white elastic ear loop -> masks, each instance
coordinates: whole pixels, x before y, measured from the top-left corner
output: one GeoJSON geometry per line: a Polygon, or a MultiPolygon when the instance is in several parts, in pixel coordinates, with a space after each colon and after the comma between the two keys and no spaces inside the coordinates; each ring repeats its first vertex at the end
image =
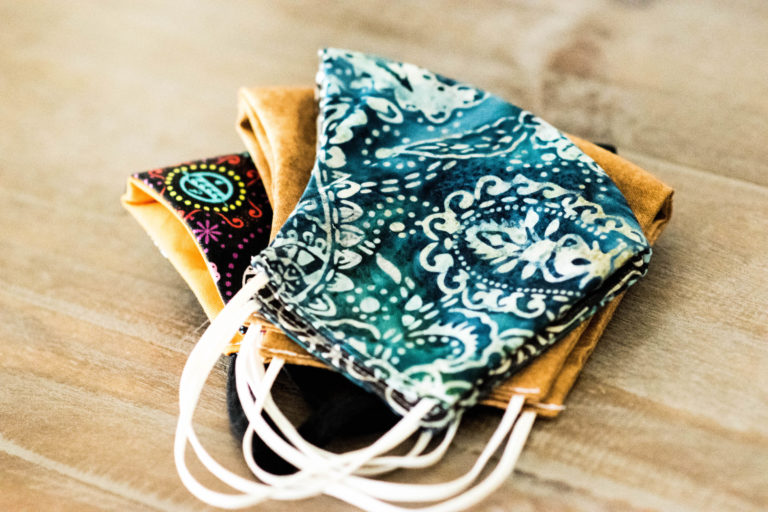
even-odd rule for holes
{"type": "Polygon", "coordinates": [[[402,456],[380,456],[353,473],[360,476],[374,476],[379,475],[403,468],[413,469],[430,467],[441,460],[454,437],[460,423],[460,416],[456,421],[452,422],[446,430],[440,443],[430,452],[422,453],[431,440],[433,436],[427,432],[423,433],[409,452],[402,456]]]}
{"type": "MultiPolygon", "coordinates": [[[[364,474],[379,474],[403,467],[426,467],[437,462],[446,450],[456,430],[457,425],[453,424],[448,430],[443,440],[435,450],[426,454],[421,454],[430,442],[432,435],[427,432],[422,432],[415,444],[406,455],[398,456],[382,456],[373,458],[355,473],[364,474]]],[[[272,400],[268,398],[263,406],[281,433],[298,449],[308,455],[313,454],[340,462],[347,460],[357,452],[337,454],[323,450],[307,442],[295,429],[272,400]]],[[[241,345],[241,351],[236,362],[235,377],[242,375],[251,388],[262,386],[260,381],[264,372],[263,367],[263,360],[258,355],[258,347],[253,347],[254,343],[258,343],[258,335],[251,335],[250,329],[246,334],[241,345]]],[[[275,480],[294,480],[295,474],[287,476],[283,475],[275,476],[275,480]]],[[[259,470],[252,467],[256,476],[266,481],[268,477],[259,470]]],[[[245,435],[251,440],[254,431],[250,426],[245,435]]]]}
{"type": "MultiPolygon", "coordinates": [[[[250,343],[258,339],[247,334],[243,341],[245,345],[238,358],[236,365],[235,372],[239,395],[243,404],[244,410],[249,418],[253,411],[253,400],[250,393],[249,386],[256,389],[264,388],[262,359],[258,355],[258,349],[251,349],[250,343]]],[[[332,465],[347,464],[356,458],[364,458],[366,454],[377,450],[376,446],[384,444],[387,438],[394,437],[392,433],[387,434],[373,445],[362,449],[349,452],[345,454],[337,454],[319,449],[304,440],[289,421],[282,414],[267,393],[265,403],[272,410],[276,419],[284,424],[284,434],[290,436],[310,449],[313,452],[304,454],[311,457],[317,452],[326,454],[332,465]]],[[[329,461],[324,459],[318,462],[323,473],[327,472],[329,461]]],[[[426,410],[426,405],[422,407],[426,410]]],[[[397,424],[394,428],[398,428],[397,424]]]]}
{"type": "Polygon", "coordinates": [[[326,494],[331,495],[371,512],[457,512],[476,505],[497,489],[508,477],[513,470],[535,418],[535,413],[527,411],[521,414],[496,468],[482,481],[462,494],[444,502],[425,507],[417,508],[402,507],[383,502],[353,488],[345,486],[335,486],[326,490],[326,494]]]}
{"type": "MultiPolygon", "coordinates": [[[[198,376],[205,382],[220,353],[245,320],[254,312],[254,306],[249,301],[259,284],[252,279],[244,290],[238,293],[214,321],[193,350],[182,375],[180,398],[180,418],[175,446],[175,457],[181,479],[193,494],[210,504],[226,508],[237,508],[258,503],[267,499],[284,500],[292,500],[319,494],[320,490],[303,489],[299,491],[291,489],[285,489],[254,482],[228,470],[215,461],[202,445],[196,435],[191,424],[191,414],[196,406],[202,386],[194,379],[198,376]],[[203,486],[188,471],[184,457],[186,441],[190,443],[201,463],[215,476],[224,483],[244,493],[243,495],[226,494],[213,491],[203,486]],[[213,353],[217,354],[206,366],[203,358],[213,353]],[[194,394],[182,392],[190,389],[198,392],[194,394]],[[211,348],[214,344],[218,345],[215,352],[211,348]],[[192,367],[193,373],[187,372],[192,367]]],[[[280,369],[276,366],[275,373],[280,369]]]]}
{"type": "MultiPolygon", "coordinates": [[[[275,379],[284,362],[281,358],[274,358],[265,372],[263,367],[264,361],[259,354],[259,348],[262,337],[262,331],[251,327],[246,333],[241,343],[240,352],[235,362],[236,387],[238,392],[238,398],[254,405],[246,414],[260,413],[266,403],[273,404],[270,392],[275,379]]],[[[313,478],[314,474],[306,472],[301,472],[288,475],[277,475],[267,471],[260,467],[254,457],[252,447],[253,436],[255,431],[253,425],[249,423],[242,440],[242,449],[246,463],[253,474],[262,481],[270,485],[294,489],[298,500],[300,495],[308,496],[319,493],[325,484],[324,478],[313,478]],[[307,483],[308,478],[312,480],[307,483]]]]}
{"type": "MultiPolygon", "coordinates": [[[[364,459],[358,457],[357,462],[353,459],[345,465],[335,467],[330,463],[335,461],[330,461],[323,458],[313,461],[309,467],[302,469],[297,473],[288,476],[280,475],[273,475],[262,470],[255,462],[250,451],[250,444],[247,440],[243,445],[246,458],[250,467],[256,476],[266,482],[292,490],[297,495],[310,495],[322,487],[324,493],[326,487],[336,481],[340,480],[355,469],[364,459]],[[317,466],[323,471],[317,471],[317,466]]],[[[274,446],[262,431],[259,436],[277,453],[284,456],[288,459],[291,455],[287,456],[274,446]]],[[[423,410],[428,411],[432,406],[428,404],[423,410]]],[[[253,425],[251,425],[247,434],[252,432],[253,425]]],[[[405,431],[405,438],[409,437],[410,433],[405,431]]],[[[396,435],[391,430],[388,435],[396,435]]],[[[271,373],[272,367],[270,367],[267,373],[271,373]]],[[[370,447],[376,449],[376,443],[370,447]]],[[[386,446],[380,450],[389,450],[386,446]]],[[[414,414],[421,414],[416,410],[414,414]]],[[[289,460],[295,463],[295,459],[289,460]]],[[[248,439],[252,438],[249,434],[248,439]]]]}
{"type": "MultiPolygon", "coordinates": [[[[252,442],[254,429],[249,425],[242,440],[242,449],[246,463],[253,474],[266,484],[280,490],[278,499],[302,499],[321,494],[326,484],[325,478],[309,478],[316,476],[312,474],[303,474],[301,478],[293,478],[294,485],[286,485],[285,475],[276,475],[261,468],[254,459],[252,442]]],[[[277,357],[270,364],[264,377],[263,385],[259,388],[254,400],[257,410],[259,410],[271,388],[277,375],[285,362],[277,357]]]]}
{"type": "MultiPolygon", "coordinates": [[[[364,475],[379,474],[391,471],[402,467],[415,468],[429,467],[439,461],[447,449],[458,427],[457,421],[448,428],[441,443],[433,450],[425,454],[421,454],[433,437],[430,432],[422,432],[414,445],[407,454],[395,456],[381,456],[373,458],[354,473],[364,475]]],[[[268,398],[263,407],[271,418],[280,432],[299,450],[309,454],[315,454],[341,462],[355,455],[355,451],[344,454],[338,454],[326,451],[307,442],[295,429],[272,400],[268,398]]],[[[247,332],[241,346],[241,351],[236,363],[235,376],[245,373],[245,379],[251,387],[260,386],[259,382],[264,373],[263,366],[263,360],[258,356],[259,352],[258,347],[253,347],[252,343],[258,343],[259,337],[247,332]]],[[[252,438],[251,428],[245,434],[252,438]]],[[[289,479],[281,474],[278,478],[289,479]]],[[[263,478],[259,473],[258,477],[263,478]]]]}
{"type": "MultiPolygon", "coordinates": [[[[252,313],[254,307],[247,303],[261,284],[254,278],[231,302],[228,310],[215,320],[192,352],[183,372],[180,387],[180,413],[174,452],[180,477],[193,494],[210,504],[228,508],[242,507],[258,503],[266,499],[295,499],[302,495],[314,495],[318,490],[268,487],[243,478],[230,472],[215,462],[199,443],[191,426],[191,419],[206,379],[216,362],[220,353],[244,320],[252,313]],[[202,462],[223,481],[236,488],[243,490],[247,494],[227,494],[213,491],[201,485],[189,472],[184,459],[184,450],[188,438],[202,462]]],[[[502,483],[513,468],[535,417],[534,413],[523,413],[511,435],[499,464],[486,479],[459,497],[427,508],[415,509],[397,507],[376,499],[371,493],[357,489],[357,484],[373,485],[375,495],[385,490],[377,485],[384,483],[347,475],[401,442],[415,430],[421,417],[427,414],[433,404],[422,402],[377,442],[367,448],[342,455],[333,454],[337,462],[344,461],[341,468],[335,468],[324,482],[326,493],[371,510],[393,511],[423,510],[433,512],[447,512],[467,507],[480,501],[502,483]]],[[[306,454],[285,442],[271,430],[259,413],[255,425],[260,435],[265,436],[287,453],[277,453],[294,464],[306,454]]],[[[433,485],[433,496],[450,491],[451,496],[462,489],[469,474],[452,482],[433,485]]],[[[306,469],[314,476],[320,467],[327,472],[329,460],[309,460],[306,469]]],[[[386,489],[388,493],[395,489],[423,492],[425,486],[412,486],[408,484],[390,484],[399,487],[386,489]]],[[[482,457],[493,443],[494,435],[475,466],[482,470],[488,457],[482,457]]],[[[273,379],[279,369],[280,361],[269,377],[273,379]]],[[[268,396],[259,400],[262,404],[271,400],[268,396]]],[[[393,502],[391,493],[385,497],[393,502]]],[[[251,400],[244,400],[245,408],[251,400]]],[[[418,501],[409,496],[407,501],[418,501]]],[[[469,473],[480,473],[474,469],[469,473]]]]}
{"type": "MultiPolygon", "coordinates": [[[[384,502],[356,488],[352,485],[338,484],[326,489],[326,493],[370,512],[457,512],[476,505],[497,489],[509,477],[523,448],[536,416],[535,412],[525,411],[519,417],[511,433],[502,455],[496,467],[484,480],[460,495],[453,498],[434,505],[418,508],[401,507],[384,502]]],[[[389,501],[396,501],[392,494],[388,496],[389,501]]]]}
{"type": "Polygon", "coordinates": [[[199,377],[206,371],[210,372],[221,354],[237,331],[252,313],[255,309],[251,300],[257,289],[265,283],[266,276],[259,274],[248,282],[230,301],[227,305],[211,323],[201,337],[200,341],[194,346],[185,364],[180,380],[179,392],[180,398],[180,409],[191,416],[197,401],[192,397],[199,397],[206,380],[199,377]]]}
{"type": "Polygon", "coordinates": [[[450,481],[436,484],[410,484],[394,482],[387,482],[351,476],[344,481],[349,485],[371,496],[391,501],[406,502],[422,502],[443,500],[461,492],[474,482],[486,466],[491,457],[510,432],[524,404],[524,397],[519,395],[513,395],[499,424],[471,469],[462,476],[450,481]]]}
{"type": "MultiPolygon", "coordinates": [[[[341,455],[336,455],[330,460],[302,452],[277,435],[261,416],[261,404],[256,404],[252,401],[247,383],[242,375],[238,379],[236,371],[236,380],[238,392],[245,413],[256,432],[269,447],[277,454],[300,470],[321,475],[337,477],[355,470],[376,456],[388,451],[404,441],[419,428],[419,423],[434,405],[431,401],[423,401],[418,404],[407,414],[389,431],[368,447],[341,455]]],[[[267,395],[266,402],[271,399],[267,395]]]]}
{"type": "Polygon", "coordinates": [[[254,306],[250,299],[264,282],[264,275],[256,275],[235,296],[208,328],[190,354],[181,378],[180,389],[180,412],[174,447],[174,457],[181,480],[191,493],[207,503],[224,508],[240,508],[256,504],[267,499],[295,499],[296,493],[258,483],[244,478],[228,470],[216,462],[202,446],[193,430],[191,420],[205,382],[220,354],[243,323],[254,312],[254,306]],[[184,454],[187,440],[189,441],[195,453],[206,468],[223,482],[246,494],[228,494],[210,490],[204,486],[192,476],[187,467],[184,454]]]}
{"type": "MultiPolygon", "coordinates": [[[[244,456],[249,467],[256,477],[269,484],[294,487],[301,486],[301,496],[308,496],[316,493],[313,489],[319,489],[318,480],[313,473],[301,472],[290,475],[275,475],[260,468],[253,457],[252,448],[253,427],[250,425],[244,436],[243,445],[244,456]],[[312,479],[309,484],[304,481],[308,478],[312,479]]],[[[260,393],[256,398],[257,403],[262,401],[267,391],[271,386],[273,380],[282,364],[282,360],[273,360],[262,381],[258,384],[260,393]]],[[[429,436],[422,436],[419,441],[411,450],[411,455],[423,449],[429,441],[429,436]]],[[[241,354],[236,363],[236,372],[238,363],[243,366],[245,358],[241,354]]],[[[247,344],[242,348],[246,353],[251,354],[247,344]]],[[[330,453],[337,461],[343,457],[330,453]]],[[[250,333],[246,333],[245,341],[250,341],[250,333]]],[[[256,364],[256,368],[260,369],[261,365],[256,364]]],[[[342,474],[347,472],[342,470],[342,474]]]]}
{"type": "MultiPolygon", "coordinates": [[[[299,489],[290,489],[261,484],[244,478],[228,470],[215,461],[202,446],[191,427],[186,434],[196,454],[205,467],[222,482],[245,493],[244,495],[230,495],[214,492],[204,487],[191,476],[185,466],[183,468],[184,476],[189,478],[185,483],[195,495],[211,504],[228,508],[236,508],[258,503],[267,499],[282,500],[293,500],[307,498],[321,493],[324,482],[314,482],[315,485],[305,485],[299,489]]],[[[272,381],[282,365],[282,360],[271,368],[271,377],[272,381]]]]}
{"type": "MultiPolygon", "coordinates": [[[[316,475],[309,473],[303,473],[288,475],[276,475],[261,468],[253,457],[252,442],[254,430],[250,422],[242,440],[242,448],[245,460],[252,473],[266,484],[287,489],[296,499],[300,499],[321,493],[326,483],[323,478],[310,478],[316,475]],[[293,486],[287,485],[294,482],[293,486]]],[[[239,398],[245,396],[253,405],[245,415],[258,413],[260,418],[263,405],[269,396],[275,380],[284,363],[282,358],[273,358],[265,373],[262,364],[256,364],[260,378],[253,384],[249,384],[243,379],[235,379],[239,398]]],[[[252,329],[248,330],[241,345],[241,352],[235,363],[235,372],[246,376],[247,370],[242,369],[249,364],[244,354],[252,354],[259,363],[263,361],[258,354],[253,345],[254,339],[261,339],[261,330],[252,335],[252,329]]]]}
{"type": "Polygon", "coordinates": [[[252,487],[255,483],[228,472],[238,484],[250,484],[248,494],[230,494],[214,491],[202,485],[190,472],[186,464],[185,455],[186,444],[189,439],[198,456],[204,463],[212,464],[218,470],[223,470],[202,447],[196,437],[192,425],[192,418],[206,380],[221,353],[236,332],[253,311],[253,306],[249,303],[252,296],[265,281],[257,276],[247,283],[241,291],[237,293],[216,319],[211,324],[191,352],[186,363],[180,380],[179,401],[180,409],[174,445],[174,457],[178,473],[182,481],[191,493],[206,503],[224,508],[239,508],[256,504],[267,499],[273,490],[267,487],[252,487]]]}
{"type": "MultiPolygon", "coordinates": [[[[228,470],[215,461],[203,447],[190,424],[181,439],[187,437],[201,463],[212,473],[224,483],[253,497],[249,502],[242,497],[242,503],[251,504],[267,499],[284,500],[301,499],[321,493],[322,485],[305,486],[301,489],[289,489],[266,485],[246,479],[228,470]]],[[[197,492],[193,491],[194,495],[205,494],[216,505],[224,507],[239,507],[241,502],[230,499],[233,495],[225,495],[213,493],[201,485],[190,475],[182,460],[184,477],[188,477],[184,484],[193,486],[197,492]]],[[[217,319],[213,322],[228,322],[232,318],[238,318],[247,319],[253,311],[253,305],[233,298],[233,308],[243,308],[243,313],[239,315],[222,312],[223,320],[217,319]]],[[[220,334],[224,335],[226,340],[230,340],[235,330],[221,332],[220,328],[212,326],[210,332],[207,331],[200,343],[206,343],[220,334]]],[[[272,381],[282,365],[282,360],[278,360],[278,364],[272,368],[272,381]]],[[[203,378],[203,382],[214,365],[210,364],[203,378]]],[[[259,332],[258,327],[250,327],[248,332],[259,332]]],[[[234,322],[231,327],[238,329],[241,322],[234,322]]],[[[256,292],[252,289],[247,290],[249,296],[256,292]]],[[[264,400],[260,395],[259,399],[264,400]]]]}

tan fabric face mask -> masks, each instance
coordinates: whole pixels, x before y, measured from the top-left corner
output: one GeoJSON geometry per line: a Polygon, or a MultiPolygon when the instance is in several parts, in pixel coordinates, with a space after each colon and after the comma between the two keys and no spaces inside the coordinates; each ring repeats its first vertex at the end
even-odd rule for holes
{"type": "MultiPolygon", "coordinates": [[[[316,132],[316,110],[313,88],[245,88],[240,90],[238,130],[258,169],[273,207],[272,238],[299,201],[309,177],[315,158],[316,132]]],[[[620,301],[618,297],[521,371],[493,390],[483,403],[501,408],[506,407],[512,395],[524,395],[527,404],[541,416],[553,417],[563,410],[563,402],[613,314],[620,301]]],[[[574,143],[604,169],[625,197],[650,243],[658,238],[671,215],[672,190],[647,172],[622,158],[591,143],[573,136],[569,136],[574,143]]],[[[278,329],[267,325],[261,351],[265,357],[281,357],[289,363],[324,367],[322,363],[308,354],[278,329]]],[[[236,345],[230,345],[230,352],[238,350],[236,345]]]]}

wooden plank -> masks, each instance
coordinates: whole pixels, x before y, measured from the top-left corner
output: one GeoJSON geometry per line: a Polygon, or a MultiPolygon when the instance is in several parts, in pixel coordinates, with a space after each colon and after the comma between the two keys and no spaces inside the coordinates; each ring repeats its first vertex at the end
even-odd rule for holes
{"type": "Polygon", "coordinates": [[[768,259],[764,257],[767,241],[765,235],[768,224],[768,189],[631,154],[634,160],[650,168],[676,188],[676,210],[671,224],[658,243],[647,279],[629,293],[627,303],[606,332],[603,345],[616,350],[614,361],[598,367],[603,378],[610,376],[613,385],[710,418],[735,430],[764,432],[768,416],[768,294],[768,259]]]}
{"type": "MultiPolygon", "coordinates": [[[[731,2],[725,11],[719,3],[603,2],[588,1],[534,5],[494,2],[482,9],[456,1],[441,9],[413,7],[409,2],[389,2],[386,11],[349,1],[332,8],[312,2],[276,5],[202,3],[194,9],[182,9],[170,1],[137,13],[134,6],[114,2],[88,6],[88,24],[76,8],[67,11],[43,2],[28,6],[4,5],[4,16],[18,32],[6,32],[1,60],[16,71],[1,92],[12,101],[3,108],[3,116],[17,128],[8,134],[6,158],[15,162],[13,148],[52,132],[62,137],[61,145],[38,145],[38,162],[67,163],[110,172],[87,177],[107,187],[128,172],[183,159],[242,147],[230,127],[234,116],[234,90],[242,84],[310,83],[314,75],[316,48],[329,44],[358,48],[411,60],[488,88],[546,117],[557,126],[589,138],[607,139],[632,150],[764,184],[767,174],[762,142],[768,116],[766,27],[768,16],[764,2],[731,2]],[[158,44],[176,58],[155,67],[152,59],[158,44]],[[32,27],[37,19],[48,20],[45,31],[31,35],[32,27]],[[123,146],[117,166],[109,144],[123,146]],[[40,118],[46,119],[46,131],[39,133],[40,118]],[[175,19],[173,26],[152,20],[175,19]],[[23,41],[23,51],[10,50],[23,41]],[[93,151],[96,140],[104,151],[93,151]]],[[[37,185],[50,188],[50,181],[42,179],[37,185]]]]}
{"type": "Polygon", "coordinates": [[[0,462],[4,468],[3,477],[0,481],[0,506],[4,510],[46,510],[55,511],[72,510],[93,511],[106,510],[113,511],[130,510],[145,511],[168,510],[172,509],[166,501],[152,498],[136,493],[134,489],[118,484],[106,478],[98,477],[64,465],[49,458],[30,451],[4,439],[0,439],[0,462]]]}

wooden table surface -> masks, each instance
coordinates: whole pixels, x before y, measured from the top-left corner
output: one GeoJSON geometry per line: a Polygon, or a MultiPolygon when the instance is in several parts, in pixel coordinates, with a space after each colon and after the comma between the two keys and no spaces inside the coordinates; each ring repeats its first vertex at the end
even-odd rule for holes
{"type": "MultiPolygon", "coordinates": [[[[761,0],[655,2],[651,1],[332,2],[96,1],[1,1],[0,9],[0,510],[210,510],[182,487],[172,461],[178,380],[186,357],[206,320],[190,291],[118,201],[128,173],[243,149],[233,127],[239,85],[311,85],[319,46],[349,47],[413,62],[485,88],[584,138],[617,144],[621,154],[649,170],[676,189],[674,218],[658,243],[648,277],[629,291],[557,420],[538,420],[513,477],[476,510],[759,510],[768,508],[768,4],[761,0]]],[[[203,441],[229,465],[243,469],[224,413],[224,364],[217,366],[196,419],[203,441]]],[[[428,480],[458,474],[473,458],[500,416],[496,411],[480,411],[470,416],[440,471],[420,478],[428,480]]],[[[328,497],[293,503],[268,503],[260,509],[287,511],[352,509],[328,497]]]]}

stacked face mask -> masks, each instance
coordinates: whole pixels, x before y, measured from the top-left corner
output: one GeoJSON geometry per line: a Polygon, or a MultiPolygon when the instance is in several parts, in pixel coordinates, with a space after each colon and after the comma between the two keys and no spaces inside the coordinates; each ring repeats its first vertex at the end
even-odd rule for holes
{"type": "MultiPolygon", "coordinates": [[[[297,192],[306,181],[305,161],[311,152],[312,134],[307,131],[315,112],[306,90],[242,92],[240,130],[262,175],[275,212],[272,244],[253,260],[252,280],[217,320],[190,357],[182,382],[182,410],[176,452],[181,477],[194,493],[212,504],[254,503],[268,497],[280,500],[325,492],[365,508],[380,509],[370,498],[410,501],[446,494],[413,490],[393,499],[391,491],[343,476],[359,474],[354,463],[340,471],[331,453],[320,457],[327,470],[316,474],[315,450],[307,452],[293,462],[315,490],[276,484],[269,492],[239,483],[235,477],[223,479],[246,494],[214,496],[200,489],[183,465],[184,440],[188,437],[200,457],[202,448],[186,427],[191,420],[185,388],[199,388],[202,354],[229,341],[210,342],[213,333],[234,333],[248,312],[257,312],[306,348],[309,356],[269,329],[257,351],[281,361],[330,365],[361,386],[380,395],[397,412],[425,428],[455,427],[462,411],[480,400],[503,407],[510,404],[502,422],[509,433],[524,395],[546,413],[556,412],[619,301],[615,300],[590,322],[586,320],[644,273],[651,250],[640,226],[653,241],[668,219],[671,191],[641,170],[576,138],[577,146],[539,118],[481,91],[413,66],[350,52],[331,50],[323,52],[318,82],[319,124],[317,157],[309,182],[294,210],[297,192]],[[580,147],[616,176],[640,222],[607,175],[580,147]]],[[[239,393],[247,409],[264,399],[259,376],[239,393]]],[[[508,443],[522,445],[533,416],[518,418],[508,443]]],[[[475,488],[449,506],[462,508],[478,500],[475,488]]],[[[376,471],[384,462],[368,458],[360,471],[376,471]]],[[[502,477],[511,470],[506,449],[500,463],[502,477]]],[[[251,358],[254,345],[246,344],[245,357],[251,358]]],[[[452,495],[467,486],[452,483],[452,495]]],[[[269,434],[257,425],[259,435],[269,434]]]]}
{"type": "MultiPolygon", "coordinates": [[[[315,121],[317,116],[313,90],[309,88],[252,88],[241,90],[238,129],[262,176],[274,207],[272,238],[276,235],[297,204],[310,177],[316,145],[315,121]]],[[[590,319],[584,322],[529,365],[500,384],[483,400],[484,404],[505,408],[512,395],[524,395],[527,403],[540,415],[553,416],[563,410],[563,401],[618,305],[619,297],[606,306],[590,319]]],[[[577,137],[568,137],[591,158],[595,160],[622,192],[650,242],[656,241],[670,217],[672,190],[647,172],[614,154],[577,137]]],[[[261,352],[267,358],[280,357],[293,364],[327,367],[322,362],[311,356],[276,327],[266,323],[261,352]]],[[[238,347],[233,343],[227,352],[237,351],[238,347]]]]}
{"type": "Polygon", "coordinates": [[[644,274],[651,249],[629,207],[606,173],[562,134],[533,115],[488,94],[417,67],[350,52],[328,50],[323,53],[318,81],[320,126],[316,164],[301,201],[269,247],[253,259],[253,268],[268,278],[255,297],[255,309],[314,355],[385,399],[394,410],[403,413],[425,398],[434,402],[434,408],[422,420],[422,426],[442,427],[453,420],[457,411],[473,405],[499,383],[565,335],[644,274]]]}
{"type": "Polygon", "coordinates": [[[232,154],[211,158],[181,163],[177,165],[134,174],[128,180],[126,192],[122,198],[123,205],[150,235],[153,241],[179,272],[193,291],[209,317],[215,317],[229,300],[241,288],[251,255],[259,252],[267,245],[272,221],[272,213],[260,176],[248,154],[232,154]]]}

